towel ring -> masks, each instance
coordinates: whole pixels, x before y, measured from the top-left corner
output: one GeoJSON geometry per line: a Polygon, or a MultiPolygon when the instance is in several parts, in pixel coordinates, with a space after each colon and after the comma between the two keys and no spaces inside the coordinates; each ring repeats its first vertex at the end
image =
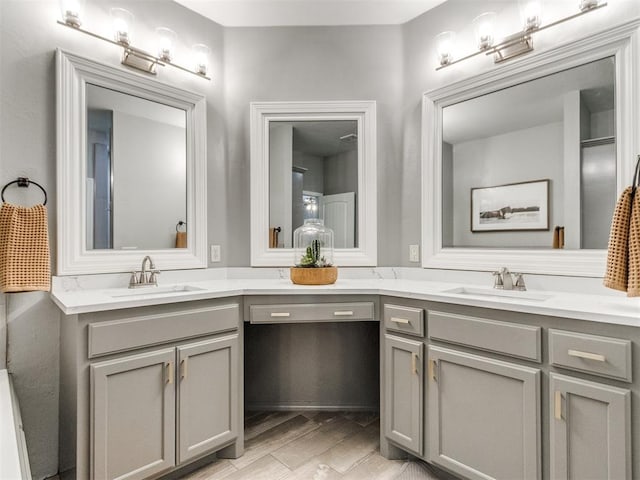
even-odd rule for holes
{"type": "Polygon", "coordinates": [[[47,194],[45,189],[41,185],[34,181],[33,181],[26,177],[19,177],[15,180],[7,183],[2,189],[0,193],[0,197],[4,203],[5,199],[4,198],[4,193],[8,186],[17,183],[19,187],[27,187],[31,184],[35,185],[40,188],[44,195],[44,200],[43,205],[46,205],[47,201],[47,194]]]}
{"type": "Polygon", "coordinates": [[[179,232],[179,228],[183,226],[185,226],[185,232],[186,230],[186,225],[187,223],[183,221],[179,221],[176,225],[176,232],[179,232]]]}

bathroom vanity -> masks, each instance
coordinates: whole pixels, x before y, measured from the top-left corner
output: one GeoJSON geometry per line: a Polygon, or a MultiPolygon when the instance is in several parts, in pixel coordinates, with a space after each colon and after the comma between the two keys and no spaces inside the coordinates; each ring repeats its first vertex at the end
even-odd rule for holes
{"type": "Polygon", "coordinates": [[[191,281],[188,287],[118,296],[124,289],[66,290],[54,281],[53,298],[65,313],[61,320],[61,469],[76,468],[77,478],[156,478],[216,452],[218,457],[237,457],[243,453],[243,323],[270,324],[376,322],[380,335],[380,386],[381,454],[393,459],[412,454],[464,478],[586,478],[631,479],[640,469],[640,430],[639,385],[632,372],[640,370],[640,306],[635,299],[541,292],[497,292],[493,289],[409,280],[343,280],[329,287],[299,287],[281,279],[191,281]]]}

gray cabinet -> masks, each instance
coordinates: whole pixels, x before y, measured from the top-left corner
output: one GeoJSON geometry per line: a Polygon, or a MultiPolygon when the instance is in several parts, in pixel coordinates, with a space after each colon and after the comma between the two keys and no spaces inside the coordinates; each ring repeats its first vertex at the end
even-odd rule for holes
{"type": "Polygon", "coordinates": [[[423,345],[421,341],[410,340],[392,335],[386,334],[384,340],[385,361],[384,366],[385,372],[383,429],[385,436],[396,444],[420,455],[422,454],[423,420],[423,387],[424,383],[423,362],[423,345]]]}
{"type": "Polygon", "coordinates": [[[116,479],[143,479],[225,446],[238,437],[239,427],[235,420],[238,412],[239,378],[238,333],[221,337],[98,363],[91,365],[91,390],[93,478],[116,479]]]}
{"type": "Polygon", "coordinates": [[[238,414],[239,374],[238,335],[235,334],[177,347],[179,368],[178,383],[178,463],[182,463],[227,444],[239,435],[239,426],[234,420],[238,414]]]}
{"type": "Polygon", "coordinates": [[[96,363],[91,366],[91,401],[92,419],[91,424],[92,454],[91,477],[98,479],[119,479],[126,480],[143,479],[168,469],[175,465],[175,387],[174,383],[175,349],[167,348],[152,352],[96,363]]]}
{"type": "Polygon", "coordinates": [[[508,480],[541,478],[540,431],[540,370],[441,347],[428,346],[428,460],[468,479],[483,479],[491,478],[508,480]]]}
{"type": "Polygon", "coordinates": [[[557,374],[551,372],[549,390],[552,415],[550,417],[550,449],[551,479],[596,480],[618,480],[631,479],[631,394],[629,390],[557,374]]]}

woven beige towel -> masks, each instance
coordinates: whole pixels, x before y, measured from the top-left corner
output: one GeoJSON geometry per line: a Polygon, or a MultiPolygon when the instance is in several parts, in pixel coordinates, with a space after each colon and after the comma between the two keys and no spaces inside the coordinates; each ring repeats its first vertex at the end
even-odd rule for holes
{"type": "Polygon", "coordinates": [[[632,297],[640,296],[640,189],[637,189],[634,197],[629,229],[628,250],[629,263],[628,270],[628,275],[627,296],[632,297]]]}
{"type": "Polygon", "coordinates": [[[47,211],[45,205],[38,205],[30,207],[24,207],[3,203],[0,209],[0,292],[49,291],[51,278],[48,234],[47,211]]]}

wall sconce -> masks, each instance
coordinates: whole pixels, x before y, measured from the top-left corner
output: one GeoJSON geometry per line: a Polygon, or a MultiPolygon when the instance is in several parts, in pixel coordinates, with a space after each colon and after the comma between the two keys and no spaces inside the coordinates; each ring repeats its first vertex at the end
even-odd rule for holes
{"type": "Polygon", "coordinates": [[[134,47],[131,43],[134,18],[133,13],[121,8],[112,8],[110,12],[113,26],[113,40],[81,28],[84,0],[60,0],[62,18],[57,23],[88,35],[119,46],[123,48],[122,64],[155,75],[157,65],[164,66],[168,65],[208,80],[207,72],[208,58],[211,50],[205,45],[199,44],[193,47],[194,54],[198,60],[194,69],[186,68],[173,62],[173,59],[177,36],[175,32],[165,27],[160,27],[156,29],[158,40],[158,56],[134,47]]]}
{"type": "Polygon", "coordinates": [[[499,63],[523,54],[533,50],[533,34],[560,24],[601,8],[605,7],[607,3],[600,4],[598,0],[578,0],[579,12],[562,18],[545,25],[542,24],[542,12],[539,0],[519,0],[522,22],[521,30],[504,38],[499,43],[494,43],[494,31],[495,13],[487,12],[480,15],[473,20],[473,25],[477,47],[476,51],[458,59],[454,58],[453,54],[455,33],[451,32],[442,32],[435,37],[437,54],[439,63],[438,70],[471,58],[482,53],[486,55],[494,55],[494,63],[499,63]]]}

